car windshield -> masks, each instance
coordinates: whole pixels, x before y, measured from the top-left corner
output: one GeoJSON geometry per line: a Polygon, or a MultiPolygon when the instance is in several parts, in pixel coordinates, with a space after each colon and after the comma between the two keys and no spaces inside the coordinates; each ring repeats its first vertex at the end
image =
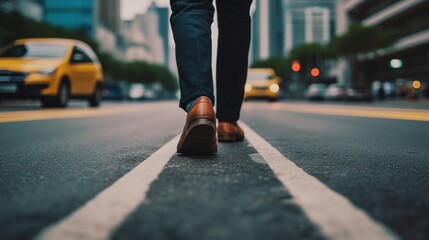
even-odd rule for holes
{"type": "Polygon", "coordinates": [[[268,80],[272,80],[273,78],[273,76],[269,74],[265,73],[255,73],[249,72],[248,75],[248,80],[264,80],[262,79],[268,80]]]}
{"type": "Polygon", "coordinates": [[[63,58],[67,51],[67,45],[65,44],[38,43],[28,43],[24,44],[14,45],[6,49],[0,53],[0,57],[5,58],[63,58]]]}

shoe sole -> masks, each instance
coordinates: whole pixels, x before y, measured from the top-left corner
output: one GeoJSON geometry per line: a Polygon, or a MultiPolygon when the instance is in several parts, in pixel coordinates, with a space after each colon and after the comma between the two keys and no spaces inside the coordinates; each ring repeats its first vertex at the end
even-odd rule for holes
{"type": "Polygon", "coordinates": [[[218,134],[218,141],[221,142],[234,142],[243,141],[244,139],[244,137],[237,137],[237,135],[227,134],[218,134]]]}
{"type": "Polygon", "coordinates": [[[213,154],[217,153],[217,149],[213,149],[211,145],[216,131],[215,123],[209,120],[205,119],[197,119],[191,126],[188,131],[182,143],[178,148],[177,152],[186,155],[202,155],[213,154]]]}

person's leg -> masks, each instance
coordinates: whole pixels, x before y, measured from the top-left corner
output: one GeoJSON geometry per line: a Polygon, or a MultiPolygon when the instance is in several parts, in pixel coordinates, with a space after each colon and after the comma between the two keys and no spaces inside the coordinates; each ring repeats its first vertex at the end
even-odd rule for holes
{"type": "Polygon", "coordinates": [[[211,64],[212,66],[211,25],[213,21],[214,8],[212,4],[212,0],[170,0],[172,13],[170,20],[176,47],[176,58],[179,76],[181,94],[180,107],[186,111],[187,105],[201,96],[208,96],[214,104],[212,71],[211,64]]]}
{"type": "Polygon", "coordinates": [[[224,121],[233,122],[238,120],[240,116],[240,112],[244,94],[244,86],[246,81],[248,68],[248,57],[250,42],[251,21],[249,12],[252,0],[217,0],[217,8],[219,31],[218,47],[217,66],[217,117],[219,121],[224,121]]]}
{"type": "Polygon", "coordinates": [[[188,112],[184,128],[177,146],[177,152],[184,154],[213,154],[217,152],[216,126],[216,119],[213,107],[214,100],[211,61],[212,56],[211,35],[211,25],[213,21],[214,8],[212,4],[212,0],[170,0],[171,7],[173,12],[170,19],[176,46],[176,54],[181,93],[180,107],[188,112]]]}

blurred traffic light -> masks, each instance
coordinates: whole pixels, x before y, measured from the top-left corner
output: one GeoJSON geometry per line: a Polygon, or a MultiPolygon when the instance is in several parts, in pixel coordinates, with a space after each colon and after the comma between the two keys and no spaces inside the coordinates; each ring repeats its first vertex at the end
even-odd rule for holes
{"type": "Polygon", "coordinates": [[[299,62],[300,61],[294,60],[292,63],[292,71],[295,72],[299,72],[301,68],[301,66],[299,62]]]}
{"type": "Polygon", "coordinates": [[[311,74],[313,77],[318,77],[320,74],[320,72],[318,68],[313,68],[312,67],[311,74]]]}

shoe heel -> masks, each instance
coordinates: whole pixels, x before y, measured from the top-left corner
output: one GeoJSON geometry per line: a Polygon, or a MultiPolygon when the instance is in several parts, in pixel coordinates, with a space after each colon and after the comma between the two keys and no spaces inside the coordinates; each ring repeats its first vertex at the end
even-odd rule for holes
{"type": "Polygon", "coordinates": [[[179,153],[190,155],[207,154],[212,154],[217,152],[217,149],[212,149],[213,140],[216,136],[215,137],[216,131],[216,123],[209,119],[201,118],[195,120],[190,124],[189,129],[184,140],[182,144],[178,149],[179,153]]]}

